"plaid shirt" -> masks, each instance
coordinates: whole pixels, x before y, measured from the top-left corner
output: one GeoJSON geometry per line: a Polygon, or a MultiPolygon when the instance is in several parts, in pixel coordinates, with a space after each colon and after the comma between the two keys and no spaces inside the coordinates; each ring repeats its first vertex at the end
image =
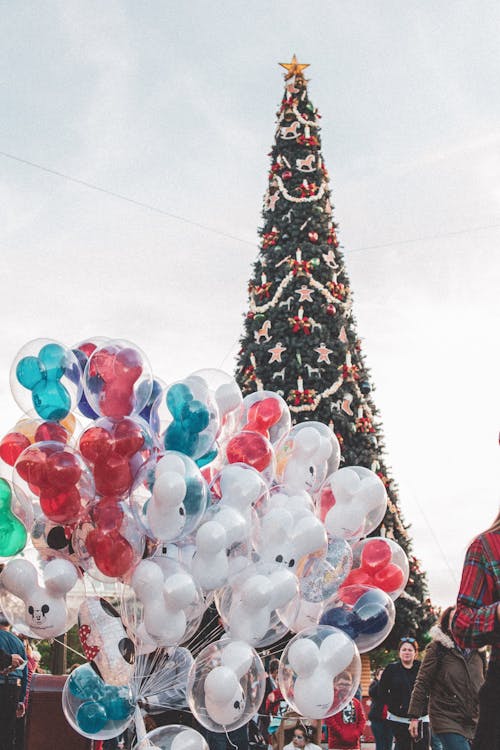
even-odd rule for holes
{"type": "Polygon", "coordinates": [[[488,644],[493,645],[491,660],[500,665],[500,625],[496,616],[497,606],[500,602],[500,531],[487,531],[477,537],[470,546],[466,554],[457,602],[457,611],[453,619],[452,627],[455,638],[459,646],[463,648],[467,647],[478,648],[488,644]]]}

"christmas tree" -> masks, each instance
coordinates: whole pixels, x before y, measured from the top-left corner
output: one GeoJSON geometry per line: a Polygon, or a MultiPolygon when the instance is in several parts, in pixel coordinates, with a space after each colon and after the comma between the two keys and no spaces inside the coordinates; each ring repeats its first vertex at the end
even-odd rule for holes
{"type": "Polygon", "coordinates": [[[340,441],[344,466],[359,465],[375,471],[385,484],[389,500],[387,513],[381,526],[374,534],[392,538],[403,547],[410,560],[410,577],[406,590],[397,602],[397,621],[386,645],[393,646],[401,635],[415,635],[420,641],[435,619],[427,594],[426,580],[412,551],[408,531],[400,512],[396,487],[385,461],[382,429],[373,399],[369,371],[366,367],[353,313],[353,296],[339,243],[330,195],[328,173],[322,155],[319,131],[320,115],[309,99],[304,71],[308,65],[298,63],[294,55],[291,63],[279,63],[286,69],[284,94],[278,111],[275,141],[272,147],[268,186],[264,199],[260,249],[249,286],[249,304],[238,362],[237,379],[244,393],[263,389],[279,392],[288,404],[295,422],[314,420],[331,425],[340,441]]]}

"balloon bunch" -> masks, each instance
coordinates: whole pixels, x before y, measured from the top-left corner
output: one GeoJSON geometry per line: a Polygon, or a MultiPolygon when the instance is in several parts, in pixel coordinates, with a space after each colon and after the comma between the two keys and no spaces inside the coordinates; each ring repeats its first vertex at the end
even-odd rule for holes
{"type": "Polygon", "coordinates": [[[340,467],[340,447],[332,428],[314,421],[293,426],[286,402],[274,392],[262,391],[243,397],[233,377],[216,370],[201,370],[169,385],[153,375],[145,354],[133,343],[100,337],[69,347],[50,340],[31,341],[18,353],[11,370],[11,392],[25,415],[0,441],[0,559],[5,563],[0,578],[0,604],[18,631],[34,637],[55,637],[78,623],[81,643],[89,663],[75,670],[66,683],[62,704],[69,722],[84,736],[107,739],[135,720],[141,747],[205,749],[204,739],[195,731],[177,728],[147,737],[139,708],[152,694],[167,709],[169,689],[183,690],[192,711],[202,726],[220,732],[238,728],[258,710],[264,690],[264,668],[255,648],[271,646],[291,630],[294,635],[282,655],[279,680],[283,695],[299,714],[319,719],[341,710],[355,693],[360,675],[360,654],[383,641],[395,621],[393,599],[402,592],[409,572],[405,554],[393,540],[366,538],[383,520],[387,503],[384,485],[377,475],[364,467],[340,467]],[[226,634],[213,644],[200,626],[204,613],[213,601],[226,634]],[[192,640],[203,647],[195,659],[184,646],[192,640]],[[337,677],[348,674],[350,689],[337,687],[337,677]]]}

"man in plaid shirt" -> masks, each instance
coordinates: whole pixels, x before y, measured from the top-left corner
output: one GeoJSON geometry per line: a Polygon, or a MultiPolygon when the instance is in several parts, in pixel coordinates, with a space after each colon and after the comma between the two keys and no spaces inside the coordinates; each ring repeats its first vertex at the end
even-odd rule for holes
{"type": "Polygon", "coordinates": [[[463,648],[478,648],[487,644],[493,646],[486,680],[480,692],[480,715],[472,750],[500,750],[500,512],[492,526],[473,540],[466,554],[457,604],[457,610],[452,623],[453,632],[458,645],[463,648]]]}

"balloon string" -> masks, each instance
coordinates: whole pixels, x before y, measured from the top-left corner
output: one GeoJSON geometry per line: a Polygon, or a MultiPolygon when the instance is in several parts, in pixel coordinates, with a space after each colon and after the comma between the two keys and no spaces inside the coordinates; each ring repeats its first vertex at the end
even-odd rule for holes
{"type": "Polygon", "coordinates": [[[238,746],[232,742],[232,741],[230,738],[227,730],[225,730],[226,737],[227,741],[231,747],[236,748],[236,750],[238,750],[238,746]]]}
{"type": "Polygon", "coordinates": [[[53,638],[53,641],[56,642],[61,645],[66,649],[73,652],[74,653],[86,660],[86,656],[82,653],[76,650],[69,646],[65,643],[56,638],[53,638]]]}

